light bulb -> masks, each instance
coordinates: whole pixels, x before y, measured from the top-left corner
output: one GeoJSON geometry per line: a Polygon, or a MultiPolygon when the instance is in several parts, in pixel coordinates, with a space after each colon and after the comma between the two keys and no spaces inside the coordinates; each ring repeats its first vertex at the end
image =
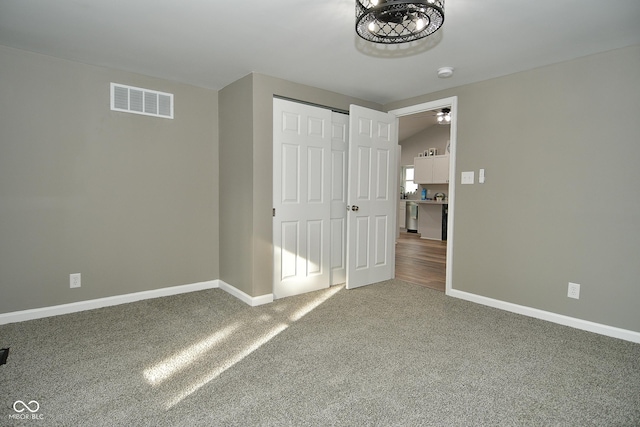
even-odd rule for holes
{"type": "Polygon", "coordinates": [[[371,3],[373,6],[377,6],[379,1],[380,0],[371,0],[371,3]]]}
{"type": "Polygon", "coordinates": [[[416,29],[417,31],[421,31],[425,26],[425,24],[424,19],[421,18],[416,21],[416,29]]]}
{"type": "Polygon", "coordinates": [[[451,120],[451,118],[449,114],[445,115],[445,120],[448,122],[452,121],[451,120]]]}
{"type": "Polygon", "coordinates": [[[371,22],[370,22],[368,26],[368,30],[371,32],[375,32],[376,30],[376,26],[374,21],[373,21],[371,22]]]}

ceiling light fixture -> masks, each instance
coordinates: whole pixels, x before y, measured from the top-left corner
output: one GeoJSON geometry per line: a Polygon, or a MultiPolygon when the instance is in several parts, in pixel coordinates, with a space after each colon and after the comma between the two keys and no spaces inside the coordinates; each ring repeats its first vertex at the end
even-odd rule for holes
{"type": "Polygon", "coordinates": [[[441,125],[446,125],[450,124],[451,120],[450,108],[444,108],[441,110],[442,111],[437,113],[437,123],[441,125]]]}
{"type": "Polygon", "coordinates": [[[361,38],[375,43],[390,44],[406,43],[426,37],[437,31],[442,25],[444,21],[444,0],[356,0],[356,32],[361,38]]]}

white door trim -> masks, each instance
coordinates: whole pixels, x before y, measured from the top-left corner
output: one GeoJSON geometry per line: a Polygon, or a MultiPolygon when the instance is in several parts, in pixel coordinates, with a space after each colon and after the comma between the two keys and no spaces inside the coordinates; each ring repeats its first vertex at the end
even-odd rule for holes
{"type": "Polygon", "coordinates": [[[445,277],[446,286],[445,291],[446,295],[450,295],[453,289],[452,284],[453,254],[455,206],[456,174],[455,166],[456,162],[457,138],[457,96],[437,100],[406,107],[389,111],[399,117],[442,108],[447,107],[451,109],[450,140],[450,154],[448,218],[447,230],[446,279],[445,277]]]}

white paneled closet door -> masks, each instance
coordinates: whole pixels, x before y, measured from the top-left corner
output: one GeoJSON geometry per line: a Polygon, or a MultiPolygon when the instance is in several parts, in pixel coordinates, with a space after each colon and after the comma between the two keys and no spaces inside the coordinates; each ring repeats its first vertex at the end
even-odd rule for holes
{"type": "Polygon", "coordinates": [[[281,298],[326,288],[333,284],[346,283],[349,289],[393,278],[395,271],[395,243],[397,196],[397,127],[395,115],[380,112],[352,105],[349,115],[333,112],[328,109],[275,98],[273,124],[273,192],[274,298],[281,298]]]}
{"type": "Polygon", "coordinates": [[[280,298],[330,287],[331,278],[331,205],[330,201],[332,144],[331,110],[274,98],[273,130],[274,134],[273,179],[274,218],[273,223],[274,269],[274,298],[280,298]]]}
{"type": "Polygon", "coordinates": [[[350,109],[350,123],[348,197],[350,211],[347,215],[348,219],[347,279],[346,287],[350,289],[390,279],[395,276],[395,238],[397,202],[397,120],[395,115],[352,105],[350,109]]]}

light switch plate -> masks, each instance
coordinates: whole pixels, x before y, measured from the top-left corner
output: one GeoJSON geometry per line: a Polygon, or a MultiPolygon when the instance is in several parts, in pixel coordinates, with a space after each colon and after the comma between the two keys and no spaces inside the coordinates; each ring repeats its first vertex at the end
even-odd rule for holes
{"type": "Polygon", "coordinates": [[[467,171],[461,173],[461,184],[474,184],[474,171],[467,171]]]}
{"type": "Polygon", "coordinates": [[[485,182],[485,170],[483,169],[479,169],[479,177],[478,181],[481,185],[482,184],[485,182]]]}

